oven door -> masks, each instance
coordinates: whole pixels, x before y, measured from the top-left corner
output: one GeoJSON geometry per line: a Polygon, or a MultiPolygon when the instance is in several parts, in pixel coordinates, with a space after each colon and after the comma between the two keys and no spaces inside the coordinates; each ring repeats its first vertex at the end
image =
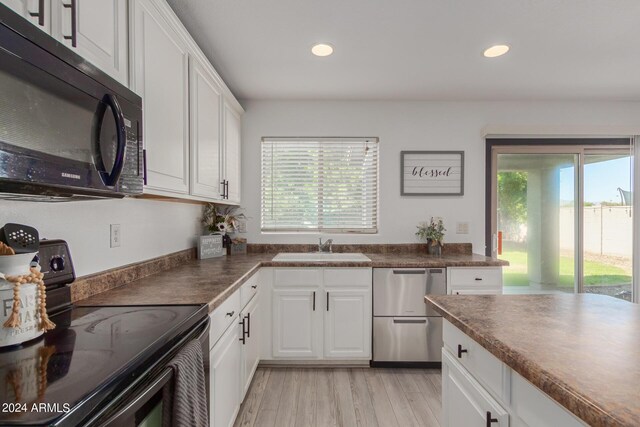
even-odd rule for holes
{"type": "MultiPolygon", "coordinates": [[[[113,402],[114,407],[110,412],[114,413],[104,421],[100,421],[96,424],[103,427],[159,427],[172,424],[163,422],[163,390],[168,383],[173,380],[173,368],[166,367],[157,374],[145,382],[134,395],[130,395],[122,402],[113,402]]],[[[200,342],[202,347],[205,376],[205,382],[207,389],[207,399],[210,395],[208,382],[209,374],[209,336],[210,322],[207,317],[205,328],[200,331],[196,339],[200,342]]]]}
{"type": "MultiPolygon", "coordinates": [[[[0,25],[0,140],[0,192],[60,196],[75,194],[105,197],[122,197],[127,193],[142,192],[140,123],[141,119],[141,108],[131,101],[133,93],[124,88],[106,86],[58,57],[12,29],[3,21],[0,25]],[[126,189],[119,183],[124,180],[127,184],[126,189]]],[[[90,64],[84,63],[91,70],[90,64]]]]}

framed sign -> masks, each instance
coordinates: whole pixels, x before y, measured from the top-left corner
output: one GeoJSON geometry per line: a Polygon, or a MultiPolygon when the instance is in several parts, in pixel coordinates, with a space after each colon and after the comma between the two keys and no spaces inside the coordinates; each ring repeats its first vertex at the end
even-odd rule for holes
{"type": "Polygon", "coordinates": [[[464,151],[401,151],[401,195],[405,196],[444,195],[464,195],[464,151]]]}
{"type": "Polygon", "coordinates": [[[198,259],[206,259],[226,255],[226,251],[223,247],[223,235],[206,235],[204,236],[199,236],[197,244],[198,259]]]}

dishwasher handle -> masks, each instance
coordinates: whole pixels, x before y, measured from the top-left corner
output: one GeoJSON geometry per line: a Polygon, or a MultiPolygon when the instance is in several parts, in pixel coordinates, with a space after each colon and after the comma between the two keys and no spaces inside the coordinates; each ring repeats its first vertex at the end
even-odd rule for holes
{"type": "Polygon", "coordinates": [[[427,323],[427,319],[425,318],[393,318],[393,323],[396,324],[418,324],[427,323]]]}
{"type": "Polygon", "coordinates": [[[426,274],[426,269],[419,270],[415,269],[394,269],[392,270],[393,274],[413,274],[422,275],[426,274]]]}

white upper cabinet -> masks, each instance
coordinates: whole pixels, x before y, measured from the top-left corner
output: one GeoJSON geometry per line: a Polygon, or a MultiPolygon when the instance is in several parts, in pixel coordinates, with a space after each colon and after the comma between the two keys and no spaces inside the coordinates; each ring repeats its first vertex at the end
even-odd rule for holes
{"type": "Polygon", "coordinates": [[[184,41],[160,12],[152,0],[132,0],[131,24],[132,74],[132,89],[143,98],[144,130],[143,137],[146,153],[147,190],[157,190],[161,193],[189,194],[189,126],[188,122],[189,102],[188,77],[188,50],[184,41]]]}
{"type": "Polygon", "coordinates": [[[39,28],[49,34],[88,61],[126,86],[128,85],[128,41],[127,0],[8,0],[3,3],[27,19],[39,28]]]}
{"type": "Polygon", "coordinates": [[[241,125],[241,113],[234,108],[230,103],[225,100],[223,113],[224,115],[224,145],[226,192],[226,199],[230,202],[239,204],[241,202],[240,185],[240,168],[241,125]]]}
{"type": "Polygon", "coordinates": [[[204,201],[240,203],[240,129],[243,110],[175,14],[164,0],[130,0],[130,36],[131,88],[143,98],[144,130],[143,138],[146,152],[146,182],[145,193],[204,201]]]}
{"type": "Polygon", "coordinates": [[[51,0],[51,34],[81,56],[126,86],[128,85],[128,71],[127,0],[51,0]]]}
{"type": "Polygon", "coordinates": [[[51,0],[40,1],[36,0],[4,0],[1,2],[22,16],[47,33],[50,33],[51,21],[51,0]]]}
{"type": "Polygon", "coordinates": [[[215,199],[221,199],[221,136],[222,132],[221,121],[222,89],[206,65],[202,64],[196,57],[190,57],[190,103],[191,155],[191,195],[215,199]]]}

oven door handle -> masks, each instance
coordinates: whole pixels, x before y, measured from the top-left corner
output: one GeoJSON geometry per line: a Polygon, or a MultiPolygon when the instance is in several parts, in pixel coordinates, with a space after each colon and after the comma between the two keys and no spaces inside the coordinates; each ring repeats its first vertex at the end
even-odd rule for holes
{"type": "Polygon", "coordinates": [[[117,147],[115,159],[111,173],[104,171],[100,172],[104,184],[111,187],[115,186],[123,170],[125,162],[126,149],[127,141],[124,115],[117,99],[113,94],[106,94],[103,98],[103,102],[111,108],[116,126],[117,147]]]}
{"type": "Polygon", "coordinates": [[[145,404],[148,400],[165,386],[173,377],[173,370],[171,367],[167,367],[157,379],[156,379],[140,393],[132,401],[102,424],[103,427],[111,426],[116,427],[123,425],[123,421],[128,419],[145,404]]]}

